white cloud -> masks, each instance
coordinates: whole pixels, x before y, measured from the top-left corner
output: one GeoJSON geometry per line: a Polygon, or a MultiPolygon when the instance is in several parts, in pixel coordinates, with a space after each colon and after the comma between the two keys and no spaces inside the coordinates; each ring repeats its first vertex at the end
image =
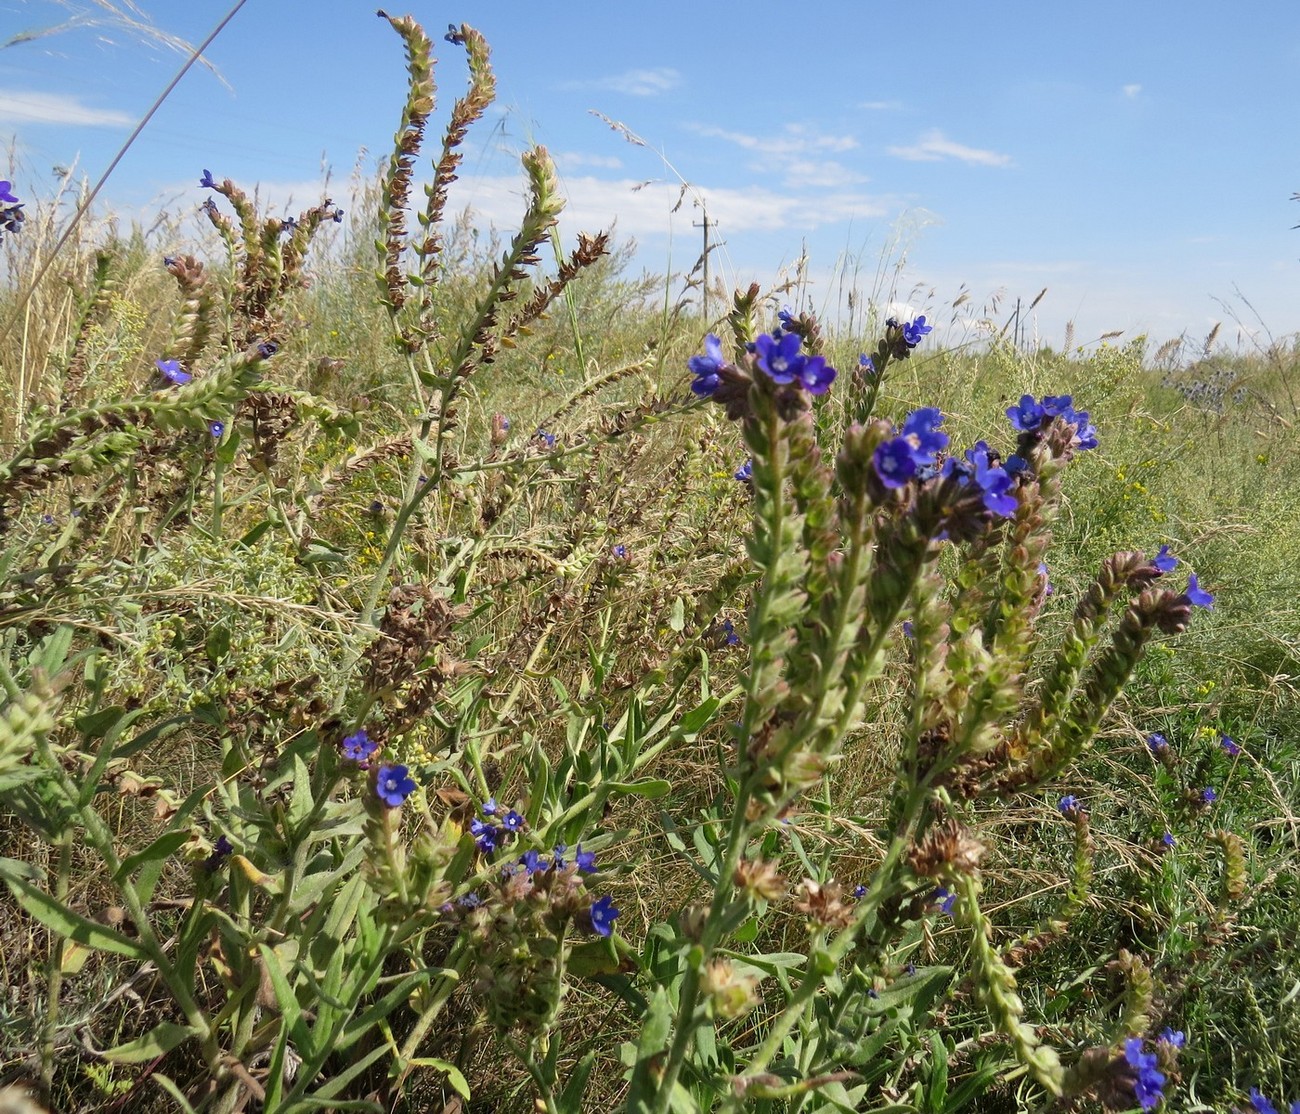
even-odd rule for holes
{"type": "MultiPolygon", "coordinates": [[[[802,197],[761,187],[733,188],[696,187],[687,197],[676,215],[679,220],[699,219],[693,208],[694,195],[704,198],[711,222],[716,222],[722,236],[757,230],[771,231],[786,228],[812,230],[818,226],[856,218],[878,217],[888,210],[883,200],[849,190],[802,197]]],[[[562,178],[561,187],[568,200],[560,221],[566,230],[594,231],[615,223],[621,235],[641,238],[665,234],[682,191],[679,184],[658,181],[647,183],[629,179],[606,179],[586,176],[562,178]]],[[[519,176],[486,176],[466,181],[464,197],[481,219],[503,228],[512,227],[524,209],[524,190],[519,176]]],[[[458,205],[454,193],[450,205],[458,205]]]]}
{"type": "Polygon", "coordinates": [[[134,122],[133,117],[121,111],[92,108],[81,103],[76,97],[63,94],[36,93],[26,90],[0,89],[0,123],[28,123],[76,126],[102,126],[115,127],[128,126],[134,122]]]}
{"type": "Polygon", "coordinates": [[[903,107],[902,102],[893,100],[887,101],[876,101],[860,102],[857,106],[858,108],[869,111],[892,111],[899,110],[903,107]]]}
{"type": "Polygon", "coordinates": [[[1135,83],[1130,84],[1125,84],[1122,88],[1122,92],[1126,98],[1133,99],[1139,95],[1142,89],[1142,85],[1135,83]]]}
{"type": "Polygon", "coordinates": [[[908,147],[889,147],[886,153],[910,161],[938,161],[953,159],[972,164],[988,166],[1003,167],[1013,164],[1011,156],[988,150],[973,148],[947,139],[940,130],[934,129],[924,134],[916,145],[908,147]]]}
{"type": "Polygon", "coordinates": [[[605,169],[619,169],[623,168],[623,162],[617,156],[585,153],[581,152],[553,152],[552,157],[557,167],[562,171],[582,166],[595,167],[605,169]]]}
{"type": "Polygon", "coordinates": [[[667,67],[645,69],[632,69],[619,74],[587,81],[565,82],[562,87],[568,89],[601,89],[633,96],[655,96],[672,90],[682,85],[682,76],[677,70],[667,67]]]}
{"type": "Polygon", "coordinates": [[[787,156],[829,152],[842,153],[856,148],[860,145],[854,137],[846,135],[828,135],[815,132],[800,124],[787,124],[780,135],[765,135],[757,136],[706,125],[690,125],[691,130],[707,138],[719,138],[748,150],[762,151],[765,155],[776,158],[787,156]]]}

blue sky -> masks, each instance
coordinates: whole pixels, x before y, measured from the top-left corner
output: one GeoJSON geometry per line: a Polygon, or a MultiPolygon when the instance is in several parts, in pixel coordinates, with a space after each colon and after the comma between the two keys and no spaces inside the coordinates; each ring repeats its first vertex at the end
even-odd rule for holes
{"type": "MultiPolygon", "coordinates": [[[[1300,69],[1300,6],[1293,0],[1260,0],[1229,9],[1201,0],[891,4],[868,2],[654,4],[480,0],[389,9],[419,17],[438,42],[440,122],[465,81],[462,52],[440,38],[450,19],[479,27],[492,45],[499,103],[473,136],[453,202],[507,229],[523,195],[517,153],[537,141],[554,153],[570,204],[565,231],[617,223],[617,233],[638,243],[638,264],[654,272],[691,266],[700,248],[701,198],[722,242],[712,265],[730,284],[772,280],[807,252],[806,300],[818,311],[843,314],[845,290],[901,301],[941,319],[979,317],[996,295],[995,324],[1048,288],[1029,325],[1045,343],[1061,344],[1067,320],[1081,343],[1112,330],[1200,340],[1216,320],[1235,343],[1234,313],[1254,331],[1249,301],[1274,336],[1300,331],[1300,203],[1300,120],[1293,80],[1300,69]],[[647,145],[632,144],[592,112],[622,122],[647,145]],[[693,188],[675,216],[679,177],[693,188]]],[[[221,75],[195,67],[126,157],[106,191],[111,204],[131,213],[198,207],[200,170],[260,188],[276,212],[318,199],[323,165],[333,168],[332,196],[344,204],[355,167],[369,175],[387,152],[405,86],[400,42],[367,0],[249,0],[206,55],[221,75]]],[[[0,48],[0,136],[13,150],[15,190],[25,198],[50,196],[54,166],[73,166],[95,179],[181,61],[177,53],[103,20],[107,0],[0,0],[0,39],[77,18],[82,27],[0,48]]],[[[228,10],[226,0],[138,0],[156,29],[197,43],[228,10]]]]}

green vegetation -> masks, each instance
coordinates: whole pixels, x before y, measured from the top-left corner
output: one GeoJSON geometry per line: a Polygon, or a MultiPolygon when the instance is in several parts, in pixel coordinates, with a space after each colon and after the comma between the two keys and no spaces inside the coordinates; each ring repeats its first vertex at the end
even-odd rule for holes
{"type": "Polygon", "coordinates": [[[555,175],[543,148],[527,152],[520,230],[489,244],[445,211],[463,135],[494,92],[486,43],[461,28],[471,80],[451,110],[431,189],[414,205],[415,161],[434,107],[426,38],[411,20],[392,20],[408,51],[410,86],[391,161],[365,206],[342,213],[324,199],[290,225],[260,213],[236,184],[213,177],[210,243],[185,253],[141,233],[64,244],[45,207],[4,236],[10,279],[0,296],[0,1083],[30,1084],[51,1110],[1024,1110],[1138,1106],[1137,1039],[1164,1076],[1164,1110],[1246,1109],[1252,1086],[1284,1105],[1300,1097],[1300,350],[1291,342],[1232,356],[1208,344],[1191,359],[1144,343],[1025,353],[999,340],[964,349],[835,331],[803,313],[785,321],[840,375],[824,395],[767,378],[736,344],[729,373],[746,378],[730,416],[695,395],[686,365],[708,334],[751,340],[776,325],[780,297],[745,291],[722,321],[701,321],[694,289],[628,277],[628,256],[602,236],[562,245],[555,175]],[[875,452],[918,407],[938,407],[953,455],[982,438],[1007,457],[1017,440],[1004,415],[1022,396],[1071,395],[1097,425],[1099,447],[1079,448],[1058,418],[1035,441],[1031,478],[999,517],[971,504],[930,508],[918,482],[894,491],[871,469],[875,452]],[[1186,572],[1216,599],[1187,625],[1186,572]],[[1181,559],[1158,579],[1150,561],[1162,545],[1181,559]]]}

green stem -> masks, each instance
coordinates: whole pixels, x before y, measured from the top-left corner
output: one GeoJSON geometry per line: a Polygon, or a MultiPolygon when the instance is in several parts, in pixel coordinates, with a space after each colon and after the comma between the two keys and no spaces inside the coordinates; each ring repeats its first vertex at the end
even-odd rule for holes
{"type": "MultiPolygon", "coordinates": [[[[51,933],[52,945],[47,964],[47,1001],[40,1046],[40,1092],[43,1102],[51,1102],[54,1070],[54,1060],[66,939],[61,934],[51,933]]],[[[61,905],[66,901],[71,870],[74,830],[70,825],[64,828],[58,845],[59,855],[56,871],[54,897],[61,905]]]]}

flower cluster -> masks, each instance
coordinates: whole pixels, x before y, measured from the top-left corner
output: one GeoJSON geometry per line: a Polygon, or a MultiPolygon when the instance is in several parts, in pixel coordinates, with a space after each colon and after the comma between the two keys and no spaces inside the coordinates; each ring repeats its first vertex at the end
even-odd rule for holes
{"type": "Polygon", "coordinates": [[[837,375],[836,369],[828,365],[824,357],[803,355],[800,350],[804,339],[799,334],[778,329],[772,334],[761,334],[749,349],[756,357],[756,366],[778,385],[788,385],[796,382],[811,394],[818,395],[825,393],[837,375]]]}
{"type": "MultiPolygon", "coordinates": [[[[23,205],[12,191],[12,183],[7,180],[0,180],[0,232],[6,232],[14,234],[20,231],[25,218],[23,211],[23,205]]],[[[3,238],[0,234],[0,243],[3,238]]]]}
{"type": "MultiPolygon", "coordinates": [[[[1257,1114],[1279,1114],[1276,1106],[1257,1088],[1251,1088],[1250,1099],[1253,1111],[1257,1114]]],[[[1300,1099],[1290,1104],[1289,1114],[1300,1114],[1300,1099]]]]}
{"type": "Polygon", "coordinates": [[[923,337],[933,331],[933,326],[926,323],[927,319],[925,315],[920,315],[913,321],[900,324],[895,318],[888,318],[885,325],[889,329],[896,329],[900,331],[902,340],[908,349],[913,349],[918,346],[923,337]]]}
{"type": "Polygon", "coordinates": [[[720,373],[726,362],[722,354],[720,339],[714,334],[708,334],[704,340],[705,354],[691,357],[688,366],[694,377],[691,388],[698,397],[707,397],[713,394],[721,384],[720,373]]]}
{"type": "Polygon", "coordinates": [[[938,455],[949,443],[948,435],[938,429],[944,419],[938,408],[921,408],[908,415],[898,436],[881,443],[874,452],[873,463],[877,474],[884,486],[891,489],[900,488],[924,469],[935,464],[938,455]]]}
{"type": "Polygon", "coordinates": [[[1144,1053],[1142,1049],[1143,1041],[1136,1036],[1125,1041],[1125,1059],[1134,1073],[1133,1086],[1135,1098],[1143,1110],[1153,1109],[1162,1099],[1166,1076],[1157,1068],[1158,1058],[1155,1053],[1144,1053]]]}
{"type": "Polygon", "coordinates": [[[1031,395],[1023,395],[1018,405],[1008,408],[1005,412],[1015,428],[1025,434],[1039,435],[1058,418],[1076,430],[1071,444],[1074,449],[1083,450],[1096,448],[1098,444],[1096,427],[1090,423],[1088,412],[1074,410],[1071,396],[1044,396],[1041,401],[1035,401],[1031,395]]]}
{"type": "Polygon", "coordinates": [[[481,808],[483,818],[475,818],[470,825],[470,832],[480,852],[487,854],[497,849],[502,844],[524,830],[527,821],[514,808],[501,815],[500,809],[494,798],[490,798],[481,808]]]}

